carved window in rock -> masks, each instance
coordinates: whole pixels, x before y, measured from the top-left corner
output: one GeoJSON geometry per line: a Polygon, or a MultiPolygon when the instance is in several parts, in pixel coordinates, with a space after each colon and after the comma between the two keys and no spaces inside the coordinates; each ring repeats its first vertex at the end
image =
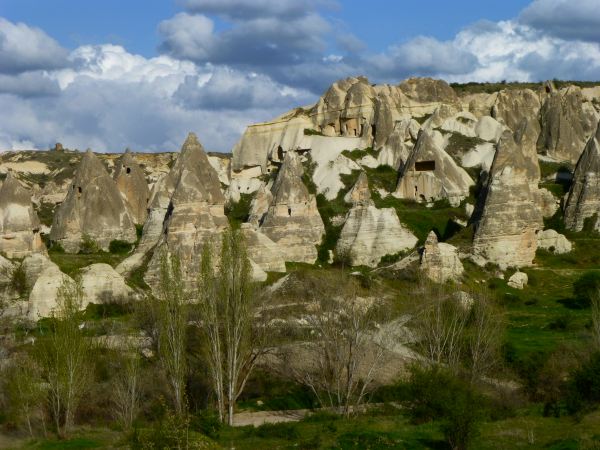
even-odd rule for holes
{"type": "Polygon", "coordinates": [[[292,211],[291,208],[288,208],[288,216],[291,216],[292,211]]]}
{"type": "Polygon", "coordinates": [[[435,161],[431,160],[433,161],[419,161],[415,162],[415,166],[414,167],[416,172],[427,171],[434,171],[435,169],[435,161]]]}
{"type": "Polygon", "coordinates": [[[129,167],[126,168],[126,173],[129,174],[131,173],[131,168],[129,167]]]}
{"type": "Polygon", "coordinates": [[[278,146],[277,151],[278,160],[281,161],[283,160],[284,156],[283,148],[280,146],[278,146]]]}

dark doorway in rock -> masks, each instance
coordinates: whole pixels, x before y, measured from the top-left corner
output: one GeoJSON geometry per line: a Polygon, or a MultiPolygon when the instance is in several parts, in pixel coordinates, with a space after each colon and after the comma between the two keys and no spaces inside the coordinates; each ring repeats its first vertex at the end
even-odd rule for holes
{"type": "Polygon", "coordinates": [[[79,189],[78,190],[79,194],[83,193],[82,192],[82,187],[81,186],[77,188],[79,189]]]}
{"type": "Polygon", "coordinates": [[[288,208],[288,216],[291,216],[291,208],[288,208]]]}
{"type": "Polygon", "coordinates": [[[126,173],[129,174],[130,174],[131,170],[131,168],[129,167],[126,168],[126,173]]]}
{"type": "Polygon", "coordinates": [[[415,162],[415,170],[418,171],[434,171],[435,169],[435,161],[431,160],[433,161],[421,161],[415,162]]]}
{"type": "Polygon", "coordinates": [[[278,146],[277,151],[278,160],[281,161],[283,160],[284,156],[283,152],[283,148],[280,146],[278,146]]]}

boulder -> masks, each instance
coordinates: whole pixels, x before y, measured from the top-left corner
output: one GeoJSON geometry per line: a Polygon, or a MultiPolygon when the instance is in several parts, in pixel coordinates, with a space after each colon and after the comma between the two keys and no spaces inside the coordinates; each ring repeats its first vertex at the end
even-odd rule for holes
{"type": "Polygon", "coordinates": [[[277,244],[284,253],[286,261],[314,263],[317,257],[317,251],[316,247],[321,241],[324,231],[324,225],[317,208],[315,196],[309,192],[302,180],[303,170],[299,155],[293,151],[288,151],[271,191],[273,198],[259,230],[277,244]]]}
{"type": "Polygon", "coordinates": [[[128,148],[120,159],[119,157],[114,175],[114,179],[117,186],[133,219],[136,224],[143,224],[147,216],[147,207],[150,194],[144,173],[133,157],[131,152],[128,148]]]}
{"type": "Polygon", "coordinates": [[[600,123],[596,132],[588,141],[575,169],[571,186],[565,204],[564,214],[565,226],[569,229],[575,231],[581,231],[587,218],[591,218],[593,229],[600,230],[600,123]]]}
{"type": "Polygon", "coordinates": [[[514,138],[510,131],[506,130],[498,143],[488,182],[481,194],[475,220],[475,231],[473,245],[473,254],[504,267],[530,265],[534,259],[537,246],[536,232],[543,227],[541,213],[535,202],[535,192],[531,192],[531,179],[536,176],[531,170],[529,157],[524,154],[524,150],[514,138]]]}
{"type": "Polygon", "coordinates": [[[22,258],[35,253],[46,252],[45,247],[41,240],[40,231],[41,224],[33,207],[30,192],[9,172],[0,189],[0,250],[9,258],[22,258]]]}
{"type": "Polygon", "coordinates": [[[556,254],[560,254],[569,253],[572,249],[572,243],[563,235],[552,229],[540,231],[537,235],[537,242],[538,248],[548,250],[556,254]]]}
{"type": "Polygon", "coordinates": [[[377,209],[371,199],[367,177],[363,172],[352,189],[346,197],[348,202],[352,202],[353,206],[347,214],[335,251],[338,258],[342,258],[354,266],[362,265],[372,267],[376,267],[384,255],[395,254],[413,248],[419,240],[401,224],[394,208],[377,209]]]}
{"type": "Polygon", "coordinates": [[[501,136],[504,129],[504,126],[492,117],[490,116],[482,116],[477,122],[474,129],[475,135],[481,139],[492,142],[497,142],[501,136]]]}
{"type": "Polygon", "coordinates": [[[82,287],[86,303],[102,304],[123,302],[128,300],[133,296],[133,291],[125,282],[124,278],[118,273],[108,264],[99,263],[93,264],[82,269],[81,276],[82,287]]]}
{"type": "Polygon", "coordinates": [[[67,252],[74,253],[78,252],[85,236],[94,241],[102,250],[108,250],[110,242],[114,240],[120,240],[132,243],[136,241],[135,221],[131,215],[117,186],[108,173],[102,162],[89,149],[84,155],[78,167],[65,199],[56,210],[50,234],[51,241],[60,243],[67,252]]]}
{"type": "Polygon", "coordinates": [[[241,225],[241,231],[247,247],[248,257],[265,272],[285,272],[286,270],[284,255],[278,245],[262,233],[256,230],[248,222],[241,225]]]}
{"type": "Polygon", "coordinates": [[[421,254],[420,265],[420,269],[428,278],[437,283],[444,283],[449,280],[458,280],[464,272],[464,268],[459,258],[457,248],[447,243],[439,243],[435,232],[431,231],[428,236],[421,254]]]}
{"type": "MultiPolygon", "coordinates": [[[[63,283],[75,283],[70,277],[60,271],[58,267],[54,264],[48,266],[40,273],[31,290],[29,297],[27,316],[30,320],[36,321],[42,318],[51,317],[58,304],[58,293],[63,283]]],[[[88,305],[82,305],[83,308],[88,305]]]]}
{"type": "Polygon", "coordinates": [[[400,198],[411,199],[417,201],[424,201],[428,202],[443,199],[448,199],[452,205],[457,205],[469,195],[469,189],[474,183],[466,171],[459,166],[447,153],[438,146],[430,132],[423,130],[419,133],[417,141],[401,171],[397,187],[394,195],[400,198]]]}
{"type": "Polygon", "coordinates": [[[33,254],[25,258],[22,262],[22,267],[26,274],[29,285],[32,286],[36,281],[42,272],[49,267],[54,266],[58,268],[54,262],[52,262],[46,254],[36,253],[38,254],[33,254]]]}
{"type": "Polygon", "coordinates": [[[528,278],[527,274],[519,271],[517,271],[509,278],[508,282],[508,286],[517,289],[523,289],[528,283],[528,278]]]}

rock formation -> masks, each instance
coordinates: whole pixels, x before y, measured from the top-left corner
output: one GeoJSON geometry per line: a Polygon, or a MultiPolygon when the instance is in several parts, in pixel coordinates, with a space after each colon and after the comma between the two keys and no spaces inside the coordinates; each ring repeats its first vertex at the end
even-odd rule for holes
{"type": "Polygon", "coordinates": [[[19,181],[9,172],[0,189],[0,250],[9,258],[22,258],[37,252],[45,252],[45,247],[41,240],[40,231],[40,222],[32,204],[30,192],[21,185],[19,181]]]}
{"type": "Polygon", "coordinates": [[[91,239],[103,250],[107,250],[111,241],[120,240],[132,243],[136,241],[135,221],[127,208],[119,190],[102,163],[89,149],[82,158],[65,199],[56,211],[50,234],[51,241],[60,243],[66,251],[75,253],[79,250],[84,237],[91,239]]]}
{"type": "Polygon", "coordinates": [[[63,283],[75,283],[70,277],[60,271],[54,263],[46,267],[39,275],[32,288],[29,298],[27,316],[31,320],[36,321],[42,318],[52,316],[53,312],[58,304],[58,293],[63,283]]]}
{"type": "Polygon", "coordinates": [[[127,301],[132,297],[133,291],[125,282],[124,278],[120,275],[108,264],[99,263],[93,264],[82,269],[81,276],[81,282],[86,304],[91,303],[99,304],[106,303],[115,303],[127,301]]]}
{"type": "Polygon", "coordinates": [[[286,272],[284,253],[276,244],[264,234],[256,230],[248,222],[241,225],[241,231],[245,241],[249,258],[265,272],[286,272]]]}
{"type": "Polygon", "coordinates": [[[538,248],[548,250],[556,254],[560,254],[569,253],[572,249],[572,243],[563,235],[552,229],[548,229],[539,232],[537,236],[537,242],[538,248]]]}
{"type": "Polygon", "coordinates": [[[346,197],[347,201],[352,202],[353,206],[347,214],[335,251],[337,257],[343,259],[353,266],[362,265],[372,267],[377,266],[384,255],[395,254],[413,248],[418,240],[412,233],[402,226],[394,208],[386,208],[380,209],[376,208],[371,198],[366,174],[363,172],[352,189],[346,197]]]}
{"type": "Polygon", "coordinates": [[[118,160],[114,176],[115,181],[118,188],[133,219],[136,224],[143,224],[147,216],[147,207],[149,199],[149,191],[145,176],[142,170],[133,157],[129,149],[127,149],[123,156],[118,160]]]}
{"type": "Polygon", "coordinates": [[[580,87],[570,86],[559,91],[553,92],[547,97],[540,111],[541,131],[538,142],[538,150],[557,160],[562,161],[566,160],[574,163],[578,160],[586,141],[592,133],[598,119],[598,115],[590,103],[585,102],[580,87]]]}
{"type": "MultiPolygon", "coordinates": [[[[190,133],[182,147],[179,157],[162,185],[163,192],[155,194],[158,199],[166,199],[171,188],[173,189],[163,221],[162,235],[157,243],[158,247],[166,245],[169,251],[175,252],[179,255],[186,280],[194,279],[199,268],[199,256],[205,243],[220,244],[220,233],[230,225],[224,211],[225,198],[221,190],[218,174],[210,163],[206,154],[195,134],[190,133]]],[[[155,251],[145,279],[152,286],[159,264],[159,251],[155,251]]],[[[159,218],[151,215],[153,220],[159,218]]]]}
{"type": "Polygon", "coordinates": [[[592,227],[596,230],[600,230],[600,123],[594,136],[591,136],[587,143],[583,152],[577,163],[574,173],[572,183],[565,205],[564,214],[565,225],[569,230],[580,231],[583,229],[586,219],[593,220],[592,227]]]}
{"type": "Polygon", "coordinates": [[[528,283],[528,278],[527,274],[523,272],[517,271],[509,278],[508,282],[508,286],[517,289],[523,289],[528,283]]]}
{"type": "Polygon", "coordinates": [[[447,243],[439,243],[435,232],[431,231],[428,236],[421,255],[420,268],[427,277],[433,281],[439,283],[444,283],[449,280],[458,280],[464,272],[464,268],[459,258],[457,248],[447,243]]]}
{"type": "Polygon", "coordinates": [[[272,189],[273,199],[259,229],[263,233],[278,245],[284,253],[286,261],[314,263],[317,257],[317,251],[316,247],[321,241],[324,231],[324,225],[317,208],[315,195],[310,194],[302,180],[303,170],[299,155],[293,151],[288,151],[272,189]]]}
{"type": "Polygon", "coordinates": [[[401,171],[396,191],[394,195],[403,198],[429,202],[446,198],[454,205],[458,205],[462,199],[469,195],[469,189],[474,183],[466,171],[459,166],[449,155],[436,144],[430,132],[424,130],[419,133],[417,141],[401,171]]]}
{"type": "Polygon", "coordinates": [[[491,116],[501,123],[508,127],[515,134],[525,120],[529,124],[526,148],[523,150],[528,154],[537,154],[537,141],[540,134],[539,113],[541,106],[539,96],[533,91],[529,89],[506,89],[498,93],[491,110],[491,116]]]}
{"type": "Polygon", "coordinates": [[[481,195],[480,214],[476,222],[473,246],[473,254],[504,267],[530,265],[534,259],[537,246],[536,232],[542,229],[542,216],[537,206],[535,193],[531,193],[530,184],[531,178],[535,176],[523,150],[510,131],[506,129],[498,144],[488,183],[481,195]]]}

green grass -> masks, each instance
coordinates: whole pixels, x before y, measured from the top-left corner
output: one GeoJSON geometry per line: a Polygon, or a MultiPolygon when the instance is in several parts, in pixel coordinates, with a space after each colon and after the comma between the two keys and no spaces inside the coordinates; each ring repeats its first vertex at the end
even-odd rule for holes
{"type": "Polygon", "coordinates": [[[304,135],[310,136],[315,135],[320,136],[324,136],[324,134],[322,132],[312,129],[305,128],[304,131],[304,135]]]}
{"type": "Polygon", "coordinates": [[[462,155],[469,150],[480,144],[487,142],[477,137],[468,137],[463,135],[459,133],[452,133],[449,138],[448,144],[444,150],[454,159],[457,164],[461,165],[462,155]]]}
{"type": "Polygon", "coordinates": [[[105,263],[115,267],[128,255],[124,254],[113,254],[105,252],[101,252],[89,254],[71,254],[49,250],[49,258],[56,264],[57,264],[60,270],[70,276],[74,275],[82,268],[92,264],[101,263],[105,263]]]}
{"type": "Polygon", "coordinates": [[[345,150],[341,154],[354,161],[358,161],[364,157],[370,155],[376,158],[378,153],[371,147],[363,149],[345,150]]]}

